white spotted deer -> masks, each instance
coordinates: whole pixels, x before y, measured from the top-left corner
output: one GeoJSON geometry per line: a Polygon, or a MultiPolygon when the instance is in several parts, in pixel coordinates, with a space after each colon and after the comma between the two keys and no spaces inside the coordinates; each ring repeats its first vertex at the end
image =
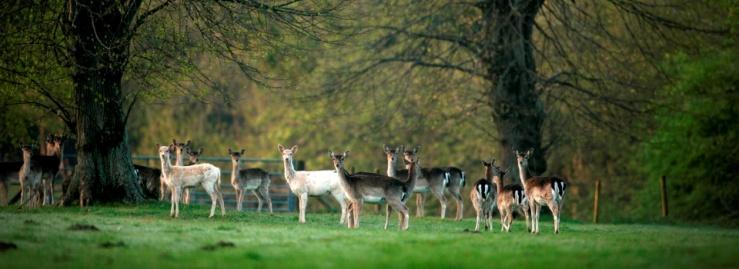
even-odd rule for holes
{"type": "Polygon", "coordinates": [[[284,177],[289,186],[292,193],[298,197],[299,207],[299,223],[306,223],[305,215],[309,196],[317,196],[329,194],[334,197],[341,207],[340,223],[344,224],[346,220],[347,202],[344,192],[339,185],[339,175],[333,170],[303,171],[296,171],[294,165],[294,155],[298,150],[298,146],[296,145],[288,149],[282,145],[278,145],[278,149],[282,156],[284,167],[284,177]]]}
{"type": "Polygon", "coordinates": [[[170,216],[177,218],[179,215],[179,207],[180,197],[184,188],[201,185],[209,195],[212,203],[209,217],[214,217],[217,202],[220,203],[221,213],[225,216],[225,209],[222,194],[220,189],[221,173],[219,168],[211,164],[199,164],[188,166],[173,166],[171,163],[171,155],[175,148],[174,144],[168,146],[161,146],[157,145],[159,149],[159,155],[161,163],[161,171],[166,185],[170,187],[172,191],[170,216]]]}
{"type": "MultiPolygon", "coordinates": [[[[345,161],[348,155],[348,151],[338,155],[330,151],[330,156],[340,180],[340,185],[350,203],[347,212],[347,226],[350,228],[358,228],[362,206],[364,202],[382,203],[383,202],[399,213],[399,228],[406,231],[409,227],[409,220],[408,209],[405,202],[412,188],[409,186],[415,184],[415,164],[414,160],[410,160],[411,169],[405,182],[389,176],[371,173],[367,173],[349,174],[345,169],[345,161]]],[[[386,223],[389,218],[390,209],[388,208],[386,212],[386,223]]]]}
{"type": "Polygon", "coordinates": [[[511,232],[510,231],[513,218],[513,212],[516,211],[525,216],[527,227],[529,224],[529,211],[528,202],[526,199],[525,194],[521,185],[515,184],[504,185],[503,182],[504,177],[507,172],[495,165],[495,160],[492,161],[493,171],[493,181],[496,187],[497,193],[496,198],[498,211],[501,219],[501,231],[511,232]]]}
{"type": "Polygon", "coordinates": [[[258,168],[242,169],[240,160],[245,151],[243,148],[240,152],[232,151],[229,147],[228,152],[231,158],[232,162],[231,183],[236,192],[237,200],[236,204],[237,208],[237,211],[241,211],[245,193],[246,191],[251,190],[258,200],[258,207],[257,211],[261,212],[263,201],[266,201],[270,213],[273,213],[272,203],[269,191],[271,181],[269,173],[267,171],[258,168]]]}
{"type": "Polygon", "coordinates": [[[475,210],[476,214],[476,222],[475,231],[480,231],[480,221],[483,221],[485,230],[489,230],[492,231],[492,216],[496,203],[496,198],[495,196],[497,192],[492,184],[493,172],[493,167],[492,162],[490,163],[482,161],[485,171],[485,177],[476,181],[470,193],[470,199],[475,210]]]}
{"type": "Polygon", "coordinates": [[[553,217],[554,229],[555,234],[559,234],[560,214],[567,183],[565,179],[553,176],[541,176],[527,177],[527,173],[529,165],[528,161],[534,150],[530,149],[523,154],[517,150],[515,152],[517,159],[517,163],[519,171],[519,175],[529,205],[531,221],[531,232],[535,234],[539,234],[539,221],[541,205],[547,205],[552,213],[553,217]]]}

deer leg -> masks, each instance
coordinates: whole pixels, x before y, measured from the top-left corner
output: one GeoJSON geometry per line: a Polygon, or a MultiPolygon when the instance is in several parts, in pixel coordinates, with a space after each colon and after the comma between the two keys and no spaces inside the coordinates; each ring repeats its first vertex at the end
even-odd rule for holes
{"type": "Polygon", "coordinates": [[[162,201],[165,199],[166,187],[166,185],[163,179],[163,176],[160,176],[160,195],[159,200],[162,201]]]}
{"type": "Polygon", "coordinates": [[[269,191],[268,186],[264,186],[259,188],[260,195],[262,196],[267,204],[268,209],[270,214],[273,214],[273,210],[272,203],[269,191]]]}
{"type": "Polygon", "coordinates": [[[308,198],[308,194],[306,193],[301,193],[299,197],[299,222],[301,223],[305,223],[306,221],[306,210],[308,198]]]}
{"type": "Polygon", "coordinates": [[[355,203],[354,212],[355,212],[354,219],[355,220],[354,229],[359,228],[360,218],[361,211],[363,203],[363,202],[364,201],[360,200],[355,203]]]}
{"type": "Polygon", "coordinates": [[[262,194],[256,190],[252,190],[252,192],[256,197],[258,201],[258,205],[257,212],[261,212],[262,206],[263,206],[263,202],[264,198],[260,195],[262,194]]]}
{"type": "Polygon", "coordinates": [[[347,208],[347,202],[345,198],[343,197],[343,193],[339,192],[337,193],[331,193],[332,195],[340,205],[341,209],[340,224],[344,224],[346,220],[347,208]]]}
{"type": "Polygon", "coordinates": [[[210,219],[214,216],[218,198],[217,193],[215,188],[215,184],[208,184],[204,182],[203,182],[202,186],[211,198],[211,208],[209,216],[210,219]]]}
{"type": "Polygon", "coordinates": [[[353,226],[353,203],[352,201],[348,201],[347,209],[346,222],[347,228],[351,229],[353,226]]]}
{"type": "MultiPolygon", "coordinates": [[[[386,208],[386,216],[385,220],[384,229],[387,230],[389,221],[390,212],[390,210],[391,212],[389,203],[387,203],[385,204],[386,208]]],[[[398,212],[400,214],[401,214],[399,210],[398,212]]]]}
{"type": "Polygon", "coordinates": [[[217,181],[215,184],[214,182],[214,188],[217,194],[218,200],[220,205],[222,216],[225,216],[225,209],[222,191],[221,192],[220,186],[217,181]]]}
{"type": "Polygon", "coordinates": [[[407,230],[409,227],[409,212],[408,207],[404,204],[401,203],[401,208],[404,221],[404,225],[402,229],[403,230],[407,230]]]}
{"type": "Polygon", "coordinates": [[[440,192],[436,194],[436,195],[440,203],[441,217],[441,219],[445,219],[446,212],[447,206],[447,199],[443,192],[443,191],[440,192]]]}
{"type": "Polygon", "coordinates": [[[459,193],[459,189],[455,189],[455,190],[450,192],[455,200],[456,204],[456,213],[455,220],[460,221],[462,220],[463,216],[463,212],[464,204],[462,200],[461,194],[459,193]]]}
{"type": "Polygon", "coordinates": [[[184,189],[183,204],[189,205],[190,203],[190,188],[186,188],[184,189]]]}
{"type": "Polygon", "coordinates": [[[559,206],[556,202],[552,201],[550,201],[549,203],[548,201],[548,206],[551,212],[553,217],[553,221],[554,233],[557,234],[559,233],[559,212],[560,214],[559,206]]]}

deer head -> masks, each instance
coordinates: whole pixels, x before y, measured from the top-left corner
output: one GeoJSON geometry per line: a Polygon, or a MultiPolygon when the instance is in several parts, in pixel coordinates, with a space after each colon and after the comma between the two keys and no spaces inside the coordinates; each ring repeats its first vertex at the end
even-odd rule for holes
{"type": "Polygon", "coordinates": [[[398,154],[403,151],[403,146],[395,147],[397,148],[392,148],[392,146],[386,145],[384,145],[384,152],[386,155],[387,160],[393,162],[393,163],[396,161],[397,157],[398,154]]]}
{"type": "Polygon", "coordinates": [[[283,146],[284,145],[278,144],[278,149],[281,154],[284,161],[292,162],[293,158],[293,156],[298,150],[298,145],[294,145],[294,146],[288,149],[283,146]]]}
{"type": "Polygon", "coordinates": [[[203,148],[201,148],[197,151],[190,151],[188,154],[188,158],[190,162],[190,163],[194,164],[199,162],[199,158],[202,154],[203,152],[203,148]]]}
{"type": "Polygon", "coordinates": [[[172,144],[168,146],[161,146],[158,144],[156,144],[159,150],[158,150],[160,158],[161,158],[164,160],[169,160],[169,159],[171,156],[171,154],[174,149],[174,144],[172,144]]]}
{"type": "Polygon", "coordinates": [[[344,153],[335,154],[332,150],[329,154],[332,160],[335,169],[341,171],[344,167],[344,162],[346,158],[348,155],[349,151],[345,151],[344,153]]]}
{"type": "Polygon", "coordinates": [[[182,156],[182,154],[187,154],[190,150],[191,140],[187,140],[186,143],[177,143],[176,139],[173,138],[172,141],[175,148],[177,154],[181,154],[179,155],[182,156]]]}
{"type": "Polygon", "coordinates": [[[533,148],[530,149],[524,152],[519,152],[521,151],[515,150],[515,151],[517,162],[517,164],[523,167],[528,167],[528,161],[531,156],[533,153],[533,148]]]}

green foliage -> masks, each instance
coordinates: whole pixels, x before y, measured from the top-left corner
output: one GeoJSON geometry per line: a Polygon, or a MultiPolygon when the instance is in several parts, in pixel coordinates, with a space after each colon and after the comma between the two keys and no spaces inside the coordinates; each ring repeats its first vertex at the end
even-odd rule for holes
{"type": "Polygon", "coordinates": [[[297,224],[297,213],[258,214],[253,212],[239,213],[228,211],[226,217],[207,218],[207,206],[189,206],[184,208],[180,219],[168,218],[169,206],[166,202],[134,205],[91,207],[81,211],[77,208],[49,208],[21,211],[11,208],[0,208],[0,220],[3,224],[0,234],[0,241],[16,243],[18,249],[0,252],[0,268],[163,268],[348,268],[424,268],[485,268],[493,266],[504,268],[732,268],[739,262],[739,232],[727,229],[648,225],[595,225],[566,221],[562,223],[562,234],[551,234],[551,220],[543,219],[542,234],[535,236],[526,233],[523,222],[516,220],[511,233],[491,232],[473,233],[464,231],[474,227],[474,218],[468,218],[460,222],[435,218],[410,218],[410,230],[403,232],[397,231],[397,219],[393,216],[389,231],[382,230],[384,217],[365,209],[359,230],[350,230],[339,224],[337,214],[309,214],[307,224],[297,224]],[[100,230],[68,230],[75,224],[93,225],[100,230]]]}
{"type": "Polygon", "coordinates": [[[673,56],[669,63],[676,79],[665,91],[664,107],[656,115],[656,125],[653,131],[653,136],[642,147],[641,159],[643,163],[643,170],[651,182],[644,191],[641,201],[644,205],[642,211],[658,212],[658,196],[656,181],[662,175],[667,175],[671,217],[689,220],[715,218],[736,222],[739,218],[739,211],[736,207],[739,202],[739,105],[739,92],[737,88],[739,84],[739,54],[735,49],[715,53],[695,59],[682,55],[673,56]]]}

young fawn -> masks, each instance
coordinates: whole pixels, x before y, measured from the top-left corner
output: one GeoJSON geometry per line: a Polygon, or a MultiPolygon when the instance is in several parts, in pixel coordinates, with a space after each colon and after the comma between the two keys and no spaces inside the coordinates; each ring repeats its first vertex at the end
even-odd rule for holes
{"type": "Polygon", "coordinates": [[[232,151],[229,147],[228,152],[232,161],[231,183],[236,192],[237,200],[236,204],[238,211],[241,211],[244,198],[245,191],[251,190],[258,200],[258,212],[261,212],[263,201],[266,201],[270,213],[273,213],[272,203],[269,191],[271,181],[269,173],[262,169],[257,168],[243,169],[240,160],[245,151],[243,148],[240,152],[232,151]]]}
{"type": "Polygon", "coordinates": [[[504,185],[502,180],[507,172],[503,170],[499,167],[495,166],[495,161],[493,161],[494,175],[493,180],[495,184],[497,192],[496,198],[498,210],[501,220],[501,231],[509,232],[512,222],[513,216],[513,212],[516,211],[526,216],[526,222],[528,226],[529,220],[528,203],[525,197],[525,194],[521,185],[516,184],[504,185]]]}
{"type": "Polygon", "coordinates": [[[531,232],[535,234],[539,234],[539,221],[541,205],[547,205],[553,214],[554,230],[555,234],[559,234],[560,212],[567,185],[566,179],[552,176],[546,177],[539,176],[527,177],[528,166],[529,166],[528,160],[533,153],[533,149],[530,149],[524,153],[515,150],[521,182],[529,205],[531,220],[531,232]]]}

